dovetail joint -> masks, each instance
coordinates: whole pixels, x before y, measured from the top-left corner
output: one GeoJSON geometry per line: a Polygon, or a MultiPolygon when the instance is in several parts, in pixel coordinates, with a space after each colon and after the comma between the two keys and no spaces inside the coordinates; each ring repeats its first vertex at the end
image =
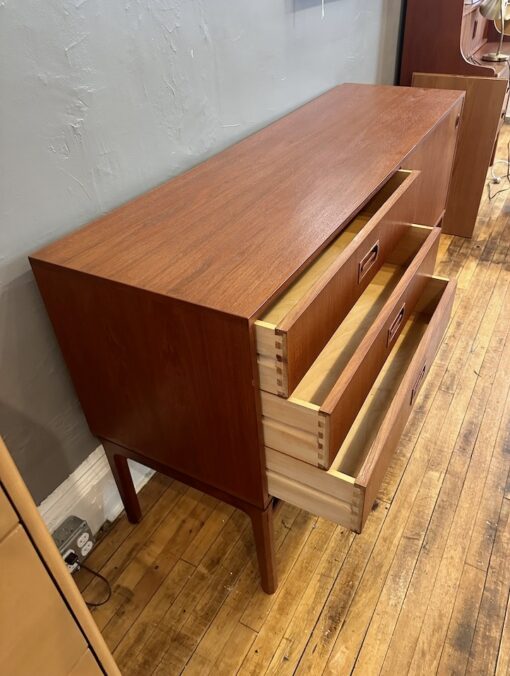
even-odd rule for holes
{"type": "Polygon", "coordinates": [[[326,435],[326,429],[325,422],[320,414],[318,417],[317,446],[318,450],[318,463],[319,467],[325,467],[325,455],[326,435]]]}
{"type": "Polygon", "coordinates": [[[283,397],[287,396],[286,387],[287,389],[287,382],[285,370],[286,368],[286,359],[284,355],[284,337],[275,333],[275,345],[276,375],[276,383],[278,395],[283,397]]]}

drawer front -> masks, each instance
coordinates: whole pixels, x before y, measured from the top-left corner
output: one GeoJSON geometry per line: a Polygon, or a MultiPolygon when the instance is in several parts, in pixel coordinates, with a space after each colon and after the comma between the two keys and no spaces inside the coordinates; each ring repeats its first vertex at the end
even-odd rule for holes
{"type": "Polygon", "coordinates": [[[0,541],[16,526],[19,520],[17,515],[12,506],[3,488],[0,483],[0,541]]]}
{"type": "Polygon", "coordinates": [[[392,456],[398,445],[401,436],[424,381],[430,369],[449,322],[453,305],[456,285],[455,281],[438,280],[438,284],[444,285],[444,291],[421,342],[391,404],[365,462],[356,479],[355,487],[361,491],[360,501],[362,506],[360,529],[364,523],[374,503],[380,485],[392,456]]]}
{"type": "MultiPolygon", "coordinates": [[[[332,495],[306,481],[300,481],[302,462],[292,459],[275,452],[268,466],[267,473],[269,494],[313,514],[329,520],[355,532],[361,532],[360,525],[360,516],[362,509],[360,492],[351,485],[347,478],[336,477],[337,488],[336,493],[339,495],[332,495]],[[296,465],[287,474],[268,468],[272,465],[279,466],[281,459],[288,460],[296,465]],[[348,491],[350,487],[350,495],[343,497],[348,491]],[[275,455],[281,455],[279,459],[275,459],[275,455]]],[[[272,454],[272,449],[266,449],[266,454],[269,459],[272,454]]],[[[316,483],[320,484],[319,477],[316,477],[316,483]]],[[[317,473],[322,471],[314,468],[317,473]]]]}
{"type": "Polygon", "coordinates": [[[326,432],[324,442],[324,467],[330,467],[338,449],[344,440],[362,404],[376,379],[404,326],[412,313],[417,302],[434,270],[440,234],[439,229],[434,229],[431,233],[423,248],[422,254],[407,271],[401,288],[397,288],[371,329],[360,345],[349,365],[321,407],[320,413],[326,432]]]}
{"type": "Polygon", "coordinates": [[[257,352],[263,357],[259,361],[260,389],[286,397],[290,395],[333,333],[380,268],[402,234],[406,225],[411,223],[414,210],[413,186],[420,172],[398,172],[405,177],[399,186],[388,198],[333,263],[324,272],[276,327],[262,321],[256,323],[257,352]]]}
{"type": "Polygon", "coordinates": [[[0,544],[0,648],[2,672],[6,674],[34,674],[45,673],[57,676],[68,674],[86,650],[85,640],[21,525],[18,525],[0,544]]]}
{"type": "MultiPolygon", "coordinates": [[[[455,283],[433,277],[429,284],[434,294],[439,300],[435,305],[426,329],[420,336],[419,341],[397,380],[383,417],[371,437],[371,441],[356,476],[347,473],[342,465],[349,450],[340,449],[331,469],[327,471],[291,457],[279,451],[266,447],[266,462],[269,493],[301,508],[331,520],[359,533],[372,507],[385,472],[399,441],[408,418],[432,363],[449,321],[455,292],[455,283]]],[[[359,434],[363,424],[370,425],[372,419],[368,415],[353,432],[359,434]]],[[[428,286],[419,301],[422,305],[427,303],[428,286]]],[[[399,358],[397,354],[394,361],[398,366],[399,358]]],[[[383,384],[383,396],[386,391],[383,384]]]]}
{"type": "Polygon", "coordinates": [[[407,267],[402,265],[403,274],[396,285],[387,269],[384,284],[385,292],[375,291],[375,305],[362,298],[354,310],[356,317],[348,316],[338,329],[327,349],[332,356],[325,360],[320,357],[297,389],[295,397],[284,399],[273,394],[261,392],[262,421],[265,445],[321,468],[329,469],[362,404],[399,336],[434,268],[440,234],[440,229],[409,227],[410,231],[392,254],[395,263],[411,260],[407,267]],[[322,393],[321,397],[304,399],[313,391],[322,393]]]}

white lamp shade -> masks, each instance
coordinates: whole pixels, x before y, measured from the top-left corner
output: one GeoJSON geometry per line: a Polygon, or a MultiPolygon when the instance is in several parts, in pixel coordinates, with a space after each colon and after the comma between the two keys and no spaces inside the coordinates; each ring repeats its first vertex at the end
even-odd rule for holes
{"type": "Polygon", "coordinates": [[[484,0],[480,5],[480,13],[486,18],[490,20],[501,20],[502,14],[506,19],[510,18],[510,9],[506,0],[484,0]]]}

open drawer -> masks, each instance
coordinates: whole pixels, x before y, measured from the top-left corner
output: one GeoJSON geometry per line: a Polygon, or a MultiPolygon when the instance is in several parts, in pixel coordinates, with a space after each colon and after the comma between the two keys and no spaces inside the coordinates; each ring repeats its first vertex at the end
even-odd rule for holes
{"type": "Polygon", "coordinates": [[[424,226],[409,225],[404,227],[402,235],[378,271],[288,399],[261,391],[262,422],[265,445],[316,466],[329,469],[356,416],[424,288],[434,269],[440,230],[424,226]]]}
{"type": "Polygon", "coordinates": [[[455,282],[433,277],[428,282],[412,314],[403,329],[328,471],[319,469],[266,446],[266,460],[269,494],[336,522],[355,531],[360,532],[375,499],[386,469],[395,450],[421,386],[429,370],[448,323],[455,293],[455,282]]]}
{"type": "Polygon", "coordinates": [[[335,330],[385,261],[403,232],[405,225],[413,222],[415,203],[412,187],[420,172],[400,170],[396,172],[347,227],[255,323],[260,389],[286,397],[293,391],[335,330]]]}

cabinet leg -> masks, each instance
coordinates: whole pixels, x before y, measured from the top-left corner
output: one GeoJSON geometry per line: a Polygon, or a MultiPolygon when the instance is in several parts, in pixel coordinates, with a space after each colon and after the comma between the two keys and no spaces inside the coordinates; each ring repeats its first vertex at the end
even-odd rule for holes
{"type": "Polygon", "coordinates": [[[250,511],[250,516],[252,524],[256,548],[262,589],[269,594],[273,594],[277,588],[277,580],[273,528],[273,505],[272,501],[265,511],[254,509],[250,511]]]}
{"type": "Polygon", "coordinates": [[[132,478],[127,459],[125,456],[116,452],[116,446],[103,440],[103,446],[122,501],[125,509],[128,520],[132,523],[138,523],[142,517],[141,509],[132,478]]]}
{"type": "Polygon", "coordinates": [[[138,523],[142,517],[141,509],[132,479],[127,460],[128,457],[150,466],[154,469],[216,497],[246,512],[251,519],[262,587],[266,593],[273,594],[277,588],[277,583],[273,523],[273,512],[274,498],[265,510],[259,509],[234,497],[191,478],[171,469],[165,465],[153,462],[149,464],[143,456],[133,451],[121,447],[111,442],[102,439],[102,443],[128,518],[131,523],[138,523]]]}

